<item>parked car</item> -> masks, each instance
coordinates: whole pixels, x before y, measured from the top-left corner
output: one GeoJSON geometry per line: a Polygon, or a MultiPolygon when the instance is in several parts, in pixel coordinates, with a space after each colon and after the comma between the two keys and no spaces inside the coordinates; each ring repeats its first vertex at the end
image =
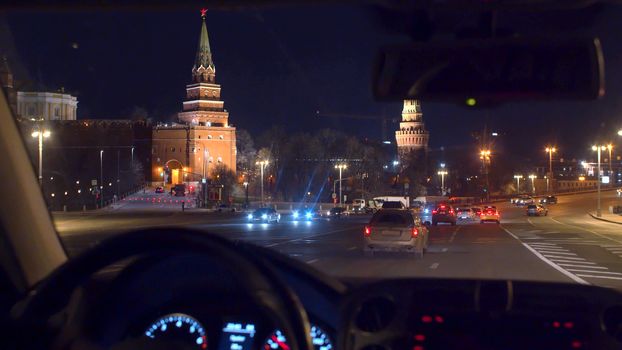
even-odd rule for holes
{"type": "Polygon", "coordinates": [[[421,220],[408,210],[392,209],[383,209],[374,214],[368,224],[364,229],[364,235],[365,249],[366,253],[372,253],[381,250],[397,250],[410,252],[414,253],[416,257],[422,257],[428,246],[429,230],[422,224],[421,220]]]}
{"type": "Polygon", "coordinates": [[[281,217],[279,213],[273,208],[267,207],[257,209],[252,213],[247,216],[248,221],[253,222],[259,222],[272,223],[270,222],[278,223],[281,217]]]}
{"type": "Polygon", "coordinates": [[[159,186],[157,188],[156,186],[155,193],[159,194],[164,193],[164,191],[163,187],[159,186]]]}
{"type": "Polygon", "coordinates": [[[348,214],[348,212],[347,212],[345,207],[334,207],[329,210],[326,211],[326,216],[330,218],[340,218],[343,216],[349,215],[348,214]]]}
{"type": "Polygon", "coordinates": [[[480,223],[490,222],[494,222],[498,224],[500,223],[500,214],[496,207],[494,206],[486,206],[482,211],[480,215],[480,223]]]}
{"type": "Polygon", "coordinates": [[[223,203],[217,206],[216,209],[217,212],[236,212],[236,208],[233,206],[232,205],[223,203]]]}
{"type": "Polygon", "coordinates": [[[527,216],[547,216],[548,214],[548,209],[542,205],[540,204],[532,204],[527,206],[526,212],[527,216]]]}
{"type": "Polygon", "coordinates": [[[444,223],[449,223],[452,225],[456,225],[456,215],[454,210],[452,206],[447,204],[439,204],[432,212],[432,224],[436,226],[439,222],[444,223]]]}

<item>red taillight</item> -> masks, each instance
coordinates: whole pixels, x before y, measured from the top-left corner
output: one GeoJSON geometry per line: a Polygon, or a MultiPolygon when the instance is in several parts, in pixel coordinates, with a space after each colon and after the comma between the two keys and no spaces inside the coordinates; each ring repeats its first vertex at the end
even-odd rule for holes
{"type": "Polygon", "coordinates": [[[441,205],[440,207],[441,209],[445,209],[445,205],[441,205]]]}
{"type": "Polygon", "coordinates": [[[432,213],[432,214],[436,214],[437,212],[437,210],[433,210],[432,213]]]}
{"type": "Polygon", "coordinates": [[[411,235],[412,238],[416,238],[418,236],[419,232],[418,228],[414,227],[416,228],[412,228],[411,235]]]}
{"type": "Polygon", "coordinates": [[[364,231],[364,235],[365,237],[369,237],[371,234],[371,228],[367,226],[365,226],[364,231]]]}
{"type": "Polygon", "coordinates": [[[452,208],[449,212],[450,214],[454,214],[454,210],[452,208]]]}

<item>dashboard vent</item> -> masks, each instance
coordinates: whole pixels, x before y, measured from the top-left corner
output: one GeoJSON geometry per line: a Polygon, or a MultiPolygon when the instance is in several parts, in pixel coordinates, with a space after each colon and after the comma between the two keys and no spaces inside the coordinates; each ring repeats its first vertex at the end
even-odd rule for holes
{"type": "Polygon", "coordinates": [[[386,298],[382,297],[375,297],[362,303],[360,310],[357,315],[355,321],[358,328],[363,331],[370,332],[376,332],[381,330],[388,326],[394,318],[396,314],[395,304],[386,298]]]}

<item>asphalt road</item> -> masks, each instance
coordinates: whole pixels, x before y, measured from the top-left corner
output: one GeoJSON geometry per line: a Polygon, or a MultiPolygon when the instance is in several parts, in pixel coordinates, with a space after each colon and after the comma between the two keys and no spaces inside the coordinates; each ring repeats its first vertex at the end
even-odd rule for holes
{"type": "MultiPolygon", "coordinates": [[[[181,211],[180,204],[154,201],[131,201],[117,210],[86,213],[55,214],[55,222],[68,252],[71,256],[96,244],[110,235],[137,228],[169,226],[179,226],[199,229],[235,240],[243,240],[271,248],[305,262],[331,275],[353,277],[431,277],[508,279],[584,283],[610,287],[622,290],[622,225],[598,221],[586,214],[596,206],[596,193],[559,196],[559,204],[549,206],[549,215],[545,217],[527,217],[524,210],[505,203],[498,204],[502,217],[500,225],[475,222],[460,223],[456,226],[440,225],[431,228],[430,249],[421,260],[407,254],[385,253],[369,257],[362,253],[362,229],[370,216],[358,216],[334,220],[315,220],[311,222],[294,222],[286,218],[277,224],[247,224],[243,215],[227,213],[207,213],[197,210],[181,211]]],[[[618,201],[614,192],[603,192],[603,208],[618,201]]]]}

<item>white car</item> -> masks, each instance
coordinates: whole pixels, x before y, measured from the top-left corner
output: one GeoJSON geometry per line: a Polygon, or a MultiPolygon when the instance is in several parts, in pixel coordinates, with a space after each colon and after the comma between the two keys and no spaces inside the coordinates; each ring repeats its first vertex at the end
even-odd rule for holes
{"type": "Polygon", "coordinates": [[[458,208],[456,212],[457,219],[460,220],[472,220],[474,217],[474,213],[471,208],[458,208]]]}

